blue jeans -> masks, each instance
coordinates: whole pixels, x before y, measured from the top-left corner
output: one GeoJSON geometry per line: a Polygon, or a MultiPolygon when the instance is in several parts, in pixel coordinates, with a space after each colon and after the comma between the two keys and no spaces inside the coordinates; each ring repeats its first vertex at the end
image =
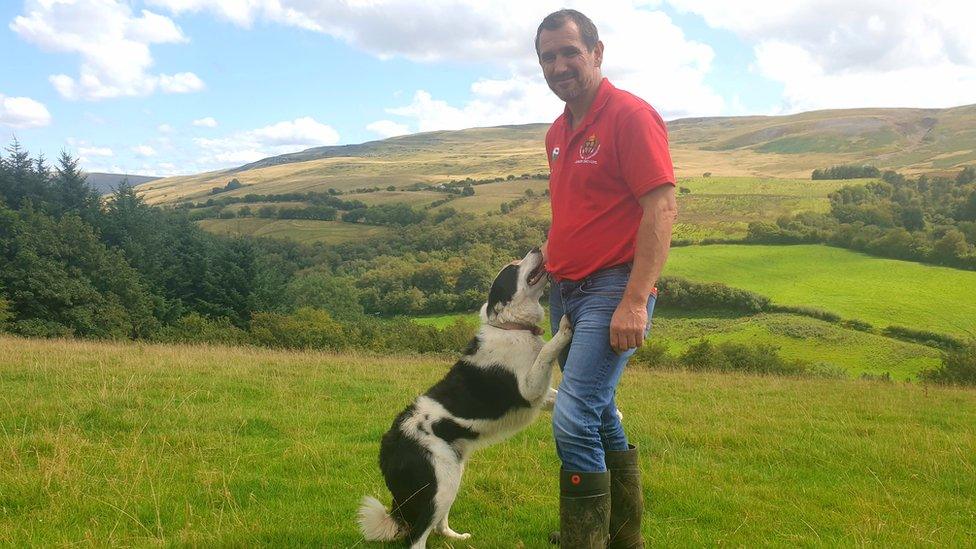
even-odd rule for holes
{"type": "MultiPolygon", "coordinates": [[[[586,472],[606,472],[605,451],[628,450],[628,442],[615,405],[616,388],[626,363],[635,350],[630,350],[618,355],[610,346],[609,331],[612,316],[621,300],[630,275],[631,265],[626,264],[599,271],[580,281],[553,282],[550,292],[550,308],[552,331],[557,331],[561,317],[566,314],[573,326],[573,342],[558,360],[563,374],[553,411],[553,429],[557,450],[564,470],[586,472]]],[[[652,295],[647,304],[648,324],[645,334],[649,331],[655,300],[652,295]]]]}

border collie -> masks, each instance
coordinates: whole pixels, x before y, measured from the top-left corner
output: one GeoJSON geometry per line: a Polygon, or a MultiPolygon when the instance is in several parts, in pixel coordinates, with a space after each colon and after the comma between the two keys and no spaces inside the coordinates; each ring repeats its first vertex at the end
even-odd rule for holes
{"type": "Polygon", "coordinates": [[[556,391],[550,387],[553,362],[573,337],[568,320],[564,316],[558,331],[548,343],[544,343],[538,325],[545,316],[539,301],[546,285],[541,251],[533,249],[521,260],[507,265],[494,279],[487,302],[482,308],[480,329],[461,357],[444,378],[416,399],[394,419],[392,426],[382,439],[379,462],[386,484],[393,496],[391,511],[374,497],[364,496],[358,515],[359,524],[366,541],[391,541],[405,538],[413,549],[425,548],[428,535],[434,530],[446,537],[461,540],[470,538],[470,534],[456,532],[448,525],[448,514],[457,494],[466,462],[473,451],[508,438],[534,421],[543,406],[552,406],[556,391]]]}

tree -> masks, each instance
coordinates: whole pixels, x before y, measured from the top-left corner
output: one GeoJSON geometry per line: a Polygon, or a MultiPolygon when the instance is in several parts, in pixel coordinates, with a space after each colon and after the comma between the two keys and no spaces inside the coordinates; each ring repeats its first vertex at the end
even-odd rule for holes
{"type": "Polygon", "coordinates": [[[956,179],[957,183],[965,185],[976,181],[976,169],[972,166],[967,166],[959,173],[956,179]]]}
{"type": "MultiPolygon", "coordinates": [[[[59,214],[70,212],[77,213],[81,218],[90,223],[96,223],[100,210],[101,202],[99,194],[87,184],[87,178],[78,167],[78,161],[70,156],[67,152],[62,151],[58,159],[58,163],[53,180],[53,201],[57,206],[59,214]]],[[[127,184],[127,180],[123,179],[123,184],[127,184]]]]}
{"type": "Polygon", "coordinates": [[[287,310],[293,311],[306,307],[327,311],[334,319],[352,319],[360,317],[364,314],[363,306],[360,302],[358,290],[350,278],[336,277],[325,272],[317,271],[298,275],[288,283],[284,291],[284,300],[287,310]]]}
{"type": "Polygon", "coordinates": [[[950,263],[962,256],[968,251],[968,245],[964,235],[958,229],[950,229],[943,237],[936,242],[933,248],[933,255],[935,259],[950,263]]]}

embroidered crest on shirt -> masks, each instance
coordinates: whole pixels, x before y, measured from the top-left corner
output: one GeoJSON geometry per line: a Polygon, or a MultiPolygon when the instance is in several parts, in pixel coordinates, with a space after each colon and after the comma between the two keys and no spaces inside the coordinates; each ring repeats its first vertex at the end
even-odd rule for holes
{"type": "Polygon", "coordinates": [[[592,160],[592,159],[597,153],[600,147],[600,142],[596,135],[592,134],[584,141],[580,148],[580,158],[576,162],[577,164],[582,163],[596,164],[596,161],[592,160]]]}
{"type": "Polygon", "coordinates": [[[551,157],[552,161],[556,161],[558,159],[560,152],[560,147],[556,146],[558,147],[554,147],[551,153],[551,157]]]}

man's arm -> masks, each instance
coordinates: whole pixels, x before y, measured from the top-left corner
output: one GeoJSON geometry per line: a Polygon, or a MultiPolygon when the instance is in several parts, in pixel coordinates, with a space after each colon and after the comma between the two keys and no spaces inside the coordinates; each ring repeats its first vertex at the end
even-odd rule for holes
{"type": "Polygon", "coordinates": [[[663,269],[669,252],[673,224],[677,215],[677,208],[674,185],[665,184],[651,190],[638,199],[644,212],[637,233],[635,254],[631,275],[622,300],[613,315],[610,327],[610,343],[612,348],[619,353],[642,345],[647,324],[647,301],[663,269]]]}

